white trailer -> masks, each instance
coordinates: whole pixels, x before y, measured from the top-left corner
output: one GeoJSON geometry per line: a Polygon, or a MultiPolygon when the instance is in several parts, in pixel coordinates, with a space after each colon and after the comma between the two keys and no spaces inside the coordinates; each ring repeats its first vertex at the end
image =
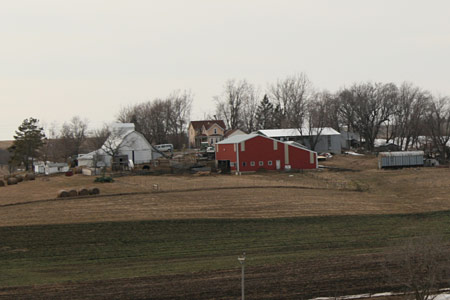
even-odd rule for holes
{"type": "Polygon", "coordinates": [[[395,152],[380,152],[378,156],[378,165],[379,169],[386,168],[392,168],[411,167],[424,166],[424,151],[397,151],[395,152]]]}

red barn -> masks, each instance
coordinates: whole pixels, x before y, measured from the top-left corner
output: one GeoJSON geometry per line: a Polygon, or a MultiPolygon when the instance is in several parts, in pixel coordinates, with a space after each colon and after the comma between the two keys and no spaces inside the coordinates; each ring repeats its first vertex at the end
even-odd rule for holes
{"type": "Polygon", "coordinates": [[[268,170],[311,169],[317,168],[317,153],[302,147],[298,144],[290,142],[283,142],[264,136],[256,134],[250,134],[246,135],[237,135],[216,143],[216,158],[219,169],[239,172],[256,171],[262,168],[268,170]]]}

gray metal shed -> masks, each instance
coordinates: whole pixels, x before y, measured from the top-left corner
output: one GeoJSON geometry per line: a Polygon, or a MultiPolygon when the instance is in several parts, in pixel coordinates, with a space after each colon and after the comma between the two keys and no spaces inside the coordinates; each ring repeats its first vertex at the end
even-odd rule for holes
{"type": "Polygon", "coordinates": [[[379,169],[384,168],[412,167],[417,166],[424,166],[424,151],[398,151],[396,152],[380,152],[378,156],[378,165],[379,169]]]}

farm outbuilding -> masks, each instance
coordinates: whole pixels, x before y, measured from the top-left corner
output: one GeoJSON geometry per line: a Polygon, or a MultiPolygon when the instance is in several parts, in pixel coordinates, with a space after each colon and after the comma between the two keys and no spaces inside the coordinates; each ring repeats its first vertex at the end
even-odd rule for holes
{"type": "Polygon", "coordinates": [[[66,163],[57,163],[46,161],[48,162],[38,162],[34,164],[34,172],[38,174],[53,175],[51,174],[64,173],[68,171],[69,171],[69,165],[66,163]]]}
{"type": "Polygon", "coordinates": [[[102,167],[104,166],[111,167],[113,163],[120,163],[128,166],[131,161],[132,165],[149,163],[152,160],[160,157],[163,155],[156,151],[142,134],[136,131],[133,123],[115,123],[112,126],[110,135],[100,149],[87,154],[78,155],[78,166],[95,167],[102,167]],[[111,153],[115,153],[115,159],[121,162],[113,161],[111,153]]]}
{"type": "Polygon", "coordinates": [[[296,143],[287,143],[258,134],[249,134],[247,135],[237,135],[222,141],[216,144],[216,159],[218,168],[224,171],[230,171],[243,172],[256,171],[260,169],[271,170],[308,169],[314,169],[318,167],[317,158],[317,153],[307,149],[296,143]]]}
{"type": "Polygon", "coordinates": [[[335,154],[340,154],[342,150],[341,134],[337,131],[330,127],[325,127],[321,128],[305,128],[297,129],[293,128],[287,129],[264,129],[254,132],[259,134],[282,141],[294,141],[306,146],[309,149],[319,152],[329,152],[335,154]]]}
{"type": "Polygon", "coordinates": [[[380,152],[378,156],[378,164],[379,168],[390,168],[409,167],[424,166],[424,151],[399,151],[397,152],[380,152]]]}

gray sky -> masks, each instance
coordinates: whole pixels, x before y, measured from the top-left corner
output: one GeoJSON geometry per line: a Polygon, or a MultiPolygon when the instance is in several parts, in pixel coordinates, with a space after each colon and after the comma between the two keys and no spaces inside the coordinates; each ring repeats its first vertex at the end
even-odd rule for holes
{"type": "Polygon", "coordinates": [[[0,122],[0,140],[12,139],[14,132],[24,119],[32,116],[48,124],[55,122],[61,124],[76,115],[89,119],[91,128],[113,120],[121,107],[169,95],[174,89],[191,90],[194,96],[192,119],[198,119],[214,110],[213,96],[220,94],[226,79],[246,79],[264,90],[267,85],[287,76],[305,72],[317,88],[333,91],[343,86],[367,80],[400,83],[407,80],[441,95],[450,95],[450,1],[361,1],[265,1],[203,0],[162,1],[30,0],[0,1],[0,105],[2,112],[0,122]]]}

